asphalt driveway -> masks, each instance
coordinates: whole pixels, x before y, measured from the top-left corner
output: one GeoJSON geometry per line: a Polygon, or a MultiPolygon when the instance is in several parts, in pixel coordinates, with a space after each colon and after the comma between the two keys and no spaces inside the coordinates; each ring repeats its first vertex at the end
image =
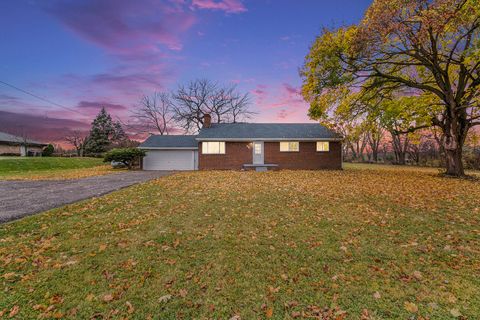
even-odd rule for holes
{"type": "Polygon", "coordinates": [[[0,223],[6,222],[22,218],[23,217],[82,200],[103,195],[125,187],[171,174],[171,172],[165,171],[132,171],[73,180],[27,181],[0,181],[0,223]]]}

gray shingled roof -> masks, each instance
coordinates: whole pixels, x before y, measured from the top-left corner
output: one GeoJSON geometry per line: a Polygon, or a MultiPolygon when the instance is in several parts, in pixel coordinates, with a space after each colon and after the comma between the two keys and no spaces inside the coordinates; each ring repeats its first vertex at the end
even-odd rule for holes
{"type": "Polygon", "coordinates": [[[281,123],[223,123],[221,124],[212,124],[210,128],[206,128],[201,130],[198,136],[198,140],[225,139],[268,139],[272,140],[293,139],[337,139],[341,137],[335,133],[322,125],[315,123],[305,123],[301,124],[281,123]]]}
{"type": "MultiPolygon", "coordinates": [[[[10,144],[23,144],[25,141],[25,139],[21,137],[15,136],[7,133],[1,132],[0,133],[0,142],[2,142],[10,144]]],[[[47,144],[44,143],[29,139],[26,139],[26,143],[29,145],[37,145],[42,146],[47,144]]]]}
{"type": "Polygon", "coordinates": [[[198,142],[194,139],[198,136],[194,135],[152,135],[144,141],[138,148],[146,148],[144,149],[153,148],[198,148],[198,142]]]}

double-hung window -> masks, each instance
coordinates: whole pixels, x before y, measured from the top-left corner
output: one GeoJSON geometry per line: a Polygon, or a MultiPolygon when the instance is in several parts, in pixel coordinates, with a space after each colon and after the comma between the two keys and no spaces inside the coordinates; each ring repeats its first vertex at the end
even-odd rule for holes
{"type": "Polygon", "coordinates": [[[298,152],[299,150],[299,142],[297,141],[283,141],[285,142],[280,142],[280,151],[283,152],[298,152]]]}
{"type": "Polygon", "coordinates": [[[216,142],[202,142],[202,154],[225,154],[225,142],[220,142],[214,141],[216,142]]]}
{"type": "Polygon", "coordinates": [[[317,141],[316,146],[316,151],[319,152],[328,152],[329,150],[329,142],[323,141],[317,141]]]}

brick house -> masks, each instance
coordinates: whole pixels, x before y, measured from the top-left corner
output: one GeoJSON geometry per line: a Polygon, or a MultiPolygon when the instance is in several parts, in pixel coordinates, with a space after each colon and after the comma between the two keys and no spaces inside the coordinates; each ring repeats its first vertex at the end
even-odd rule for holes
{"type": "Polygon", "coordinates": [[[148,152],[143,161],[143,170],[253,170],[262,171],[280,169],[302,169],[306,170],[329,169],[342,169],[341,137],[332,131],[319,124],[238,123],[211,123],[210,116],[206,115],[203,126],[198,135],[168,136],[152,135],[138,147],[148,152]]]}
{"type": "Polygon", "coordinates": [[[0,132],[0,155],[31,156],[41,156],[43,148],[48,145],[43,143],[29,139],[12,135],[4,132],[0,132]]]}

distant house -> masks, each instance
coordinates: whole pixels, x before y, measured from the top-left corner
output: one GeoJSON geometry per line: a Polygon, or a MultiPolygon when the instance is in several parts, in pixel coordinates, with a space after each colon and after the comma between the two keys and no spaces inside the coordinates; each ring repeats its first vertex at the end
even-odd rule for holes
{"type": "Polygon", "coordinates": [[[22,137],[15,136],[4,132],[0,132],[0,155],[6,155],[29,156],[41,156],[42,150],[47,144],[36,141],[30,139],[26,139],[22,137]]]}
{"type": "Polygon", "coordinates": [[[143,170],[251,170],[264,171],[274,169],[301,169],[306,170],[329,169],[342,169],[341,137],[334,132],[319,124],[312,123],[290,124],[268,123],[211,123],[210,115],[205,115],[204,124],[198,135],[169,136],[153,135],[138,147],[147,151],[143,161],[143,170]]]}

